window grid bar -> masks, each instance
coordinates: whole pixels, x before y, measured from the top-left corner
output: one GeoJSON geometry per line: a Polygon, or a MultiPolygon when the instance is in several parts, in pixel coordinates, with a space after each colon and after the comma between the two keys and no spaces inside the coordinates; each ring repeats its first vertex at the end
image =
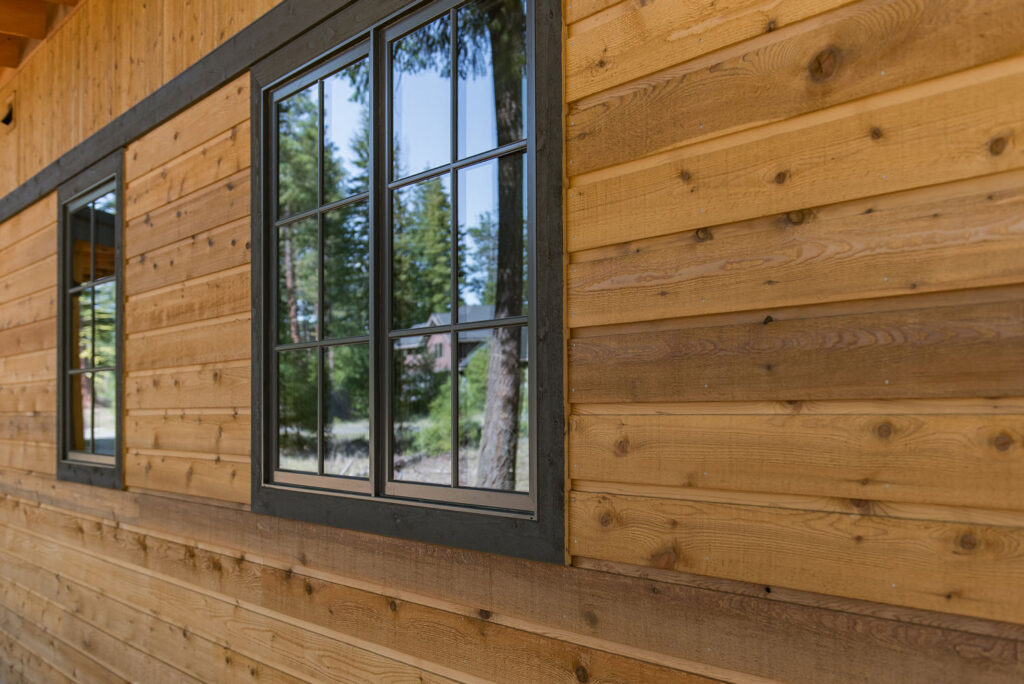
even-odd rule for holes
{"type": "Polygon", "coordinates": [[[409,337],[415,337],[452,332],[463,332],[482,329],[519,326],[529,324],[529,316],[518,316],[499,319],[490,319],[463,323],[393,331],[388,334],[389,339],[395,339],[409,337]]]}
{"type": "Polygon", "coordinates": [[[285,351],[307,349],[320,347],[324,348],[338,346],[343,346],[361,343],[366,343],[370,342],[370,335],[355,336],[336,338],[329,338],[317,340],[283,344],[274,346],[272,350],[276,352],[285,351]]]}
{"type": "Polygon", "coordinates": [[[278,228],[310,218],[318,214],[321,214],[369,199],[370,192],[362,192],[342,199],[295,214],[277,220],[274,225],[278,228]]]}
{"type": "MultiPolygon", "coordinates": [[[[322,346],[317,349],[317,434],[316,438],[317,460],[317,475],[324,475],[324,437],[325,403],[324,396],[325,352],[322,346]]],[[[324,213],[319,211],[317,219],[317,318],[315,337],[319,341],[325,333],[324,263],[325,259],[324,246],[324,213]]],[[[317,204],[320,208],[324,204],[325,166],[325,142],[324,79],[317,80],[318,88],[318,133],[317,164],[317,204]]]]}
{"type": "Polygon", "coordinates": [[[112,275],[78,284],[80,285],[70,287],[66,290],[70,294],[76,294],[83,291],[109,282],[113,282],[116,280],[116,276],[112,275]]]}
{"type": "Polygon", "coordinates": [[[453,173],[457,170],[496,158],[526,151],[528,147],[528,140],[523,139],[518,141],[501,146],[485,151],[464,159],[460,159],[413,175],[389,182],[388,189],[394,190],[442,175],[446,173],[453,173]]]}
{"type": "MultiPolygon", "coordinates": [[[[96,251],[95,200],[89,203],[90,211],[90,280],[95,280],[96,272],[96,251]]],[[[93,374],[89,379],[90,401],[90,439],[89,443],[91,452],[95,452],[95,378],[93,374]]],[[[90,304],[90,320],[91,324],[90,331],[91,338],[90,345],[90,366],[95,366],[95,303],[96,297],[95,288],[93,288],[92,300],[90,304]]]]}
{"type": "MultiPolygon", "coordinates": [[[[451,331],[448,335],[449,344],[450,408],[451,487],[455,488],[459,485],[458,416],[458,344],[457,333],[451,331]]],[[[458,158],[458,70],[457,11],[453,8],[449,11],[450,53],[450,162],[454,163],[458,158]]],[[[453,168],[450,178],[451,195],[450,256],[450,298],[452,315],[451,322],[457,325],[459,296],[458,287],[459,260],[458,229],[458,205],[459,191],[457,175],[453,168]]]]}
{"type": "Polygon", "coordinates": [[[70,375],[82,375],[103,372],[115,372],[116,368],[112,366],[104,366],[102,367],[92,367],[84,369],[70,369],[66,372],[70,375]]]}

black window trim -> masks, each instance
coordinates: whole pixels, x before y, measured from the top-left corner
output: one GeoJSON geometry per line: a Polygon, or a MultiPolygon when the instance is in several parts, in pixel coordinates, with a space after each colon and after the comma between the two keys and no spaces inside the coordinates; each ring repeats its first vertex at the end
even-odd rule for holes
{"type": "MultiPolygon", "coordinates": [[[[470,509],[461,504],[374,498],[324,490],[275,485],[269,482],[272,433],[265,429],[271,394],[265,392],[264,382],[273,378],[270,368],[272,344],[266,334],[273,284],[265,236],[273,218],[271,201],[275,166],[269,157],[272,129],[269,106],[272,91],[295,78],[312,73],[363,43],[375,42],[425,8],[440,14],[462,3],[456,0],[417,1],[390,13],[383,2],[376,15],[367,16],[368,0],[347,7],[253,66],[251,71],[253,200],[252,205],[253,286],[252,511],[372,533],[558,563],[564,563],[564,354],[562,308],[563,237],[562,226],[561,8],[559,0],[529,0],[527,42],[531,103],[527,111],[528,165],[533,266],[529,274],[536,293],[530,303],[530,363],[535,369],[530,388],[532,407],[531,437],[533,507],[530,512],[470,509]],[[350,19],[355,16],[367,17],[355,25],[350,19]]],[[[371,182],[379,185],[376,195],[389,187],[390,174],[376,173],[386,136],[376,134],[371,165],[371,182]]],[[[376,77],[385,72],[385,50],[370,44],[371,71],[376,77]]],[[[374,88],[375,128],[389,125],[381,118],[383,87],[374,88]]],[[[382,226],[384,201],[370,206],[373,225],[382,226]]],[[[493,159],[524,146],[518,143],[482,155],[493,159]]],[[[381,406],[379,395],[371,398],[378,416],[381,406]]],[[[382,267],[379,253],[373,268],[382,267]]]]}
{"type": "Polygon", "coordinates": [[[123,149],[117,150],[81,172],[58,187],[58,274],[57,407],[57,479],[116,489],[123,488],[123,417],[125,411],[123,377],[123,301],[124,297],[122,252],[123,240],[123,149]],[[115,362],[114,366],[117,407],[115,418],[115,444],[113,457],[74,458],[69,449],[69,413],[67,404],[70,387],[69,363],[72,345],[68,336],[69,296],[68,287],[71,243],[68,231],[70,211],[77,201],[100,190],[112,184],[116,197],[116,213],[114,221],[115,249],[115,277],[117,296],[115,307],[115,362]]]}

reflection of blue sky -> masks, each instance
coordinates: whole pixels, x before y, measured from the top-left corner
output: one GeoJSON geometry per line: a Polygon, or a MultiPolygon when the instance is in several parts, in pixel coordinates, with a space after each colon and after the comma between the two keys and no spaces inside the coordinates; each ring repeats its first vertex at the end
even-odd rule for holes
{"type": "MultiPolygon", "coordinates": [[[[361,133],[363,111],[366,106],[365,96],[357,101],[352,77],[358,80],[366,69],[366,58],[362,60],[324,80],[324,97],[325,117],[324,124],[325,146],[333,144],[333,156],[343,170],[347,181],[360,173],[356,165],[358,156],[352,144],[361,133]]],[[[339,198],[345,196],[349,192],[342,192],[339,198]]]]}

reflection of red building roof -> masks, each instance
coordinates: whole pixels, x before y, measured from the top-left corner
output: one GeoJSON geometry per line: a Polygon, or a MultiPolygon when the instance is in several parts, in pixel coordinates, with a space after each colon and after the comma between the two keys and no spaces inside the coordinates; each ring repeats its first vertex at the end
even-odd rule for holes
{"type": "MultiPolygon", "coordinates": [[[[436,372],[450,369],[451,347],[449,332],[435,332],[422,335],[413,335],[397,339],[394,344],[396,350],[408,351],[418,349],[428,350],[435,353],[436,359],[434,366],[436,372]]],[[[492,328],[481,328],[458,332],[458,366],[460,371],[464,370],[473,353],[490,339],[492,328]]],[[[483,321],[493,318],[493,305],[472,305],[459,307],[459,321],[483,321]]],[[[427,321],[412,326],[413,329],[423,328],[428,329],[450,325],[452,316],[450,312],[435,312],[430,315],[427,321]]],[[[520,362],[526,362],[528,358],[528,330],[525,326],[521,329],[520,362]]]]}

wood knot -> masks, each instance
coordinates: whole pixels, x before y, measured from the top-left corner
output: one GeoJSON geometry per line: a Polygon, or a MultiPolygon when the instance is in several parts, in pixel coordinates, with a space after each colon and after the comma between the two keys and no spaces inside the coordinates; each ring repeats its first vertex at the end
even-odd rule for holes
{"type": "Polygon", "coordinates": [[[586,610],[583,615],[586,622],[592,627],[596,626],[598,619],[595,613],[591,610],[586,610]]]}
{"type": "Polygon", "coordinates": [[[392,612],[396,612],[397,610],[397,606],[396,602],[393,599],[389,601],[388,606],[390,611],[392,612]]]}
{"type": "Polygon", "coordinates": [[[627,437],[623,437],[615,443],[615,451],[616,455],[621,457],[627,455],[629,448],[629,442],[627,437]]]}
{"type": "Polygon", "coordinates": [[[765,27],[765,32],[768,33],[775,31],[777,27],[777,24],[775,20],[770,20],[765,27]]]}
{"type": "Polygon", "coordinates": [[[774,322],[774,318],[770,315],[767,315],[764,319],[762,324],[767,325],[773,322],[774,322]]]}
{"type": "Polygon", "coordinates": [[[837,47],[829,46],[814,56],[808,66],[809,75],[812,81],[817,82],[823,82],[833,77],[838,70],[841,59],[841,54],[837,47]]]}
{"type": "Polygon", "coordinates": [[[589,681],[589,674],[587,670],[584,666],[580,665],[575,670],[575,675],[578,681],[582,684],[584,684],[589,681]]]}
{"type": "Polygon", "coordinates": [[[306,581],[304,587],[305,593],[308,595],[312,595],[313,591],[313,587],[311,583],[308,581],[306,581]]]}
{"type": "Polygon", "coordinates": [[[888,422],[881,422],[876,428],[876,433],[880,438],[885,439],[889,438],[892,434],[893,430],[892,424],[888,422]]]}
{"type": "Polygon", "coordinates": [[[870,132],[870,135],[873,140],[880,140],[883,136],[883,132],[881,128],[877,127],[873,127],[870,132]]]}
{"type": "Polygon", "coordinates": [[[483,620],[490,620],[492,616],[492,612],[488,610],[484,609],[479,609],[478,613],[479,617],[483,620]]]}
{"type": "Polygon", "coordinates": [[[806,213],[802,210],[789,211],[785,216],[787,223],[794,226],[803,224],[806,220],[806,213]]]}
{"type": "Polygon", "coordinates": [[[599,518],[599,522],[602,527],[607,527],[611,525],[612,521],[612,515],[608,512],[603,512],[599,518]]]}
{"type": "Polygon", "coordinates": [[[655,553],[651,558],[651,565],[656,568],[666,570],[670,570],[674,569],[677,560],[677,556],[674,549],[670,548],[660,553],[655,553]]]}
{"type": "Polygon", "coordinates": [[[997,436],[996,436],[993,442],[994,447],[999,451],[1006,452],[1013,444],[1013,440],[1011,436],[1005,433],[1001,433],[997,436]]]}
{"type": "Polygon", "coordinates": [[[978,546],[978,541],[975,535],[969,532],[964,534],[959,538],[958,543],[961,548],[968,551],[974,551],[978,546]]]}
{"type": "Polygon", "coordinates": [[[711,230],[707,228],[699,228],[695,233],[695,238],[697,242],[705,242],[713,239],[713,235],[711,230]]]}
{"type": "Polygon", "coordinates": [[[855,499],[851,499],[850,502],[853,507],[857,509],[862,511],[871,507],[871,503],[869,500],[855,499]]]}
{"type": "Polygon", "coordinates": [[[988,147],[989,151],[992,156],[999,156],[1004,152],[1007,146],[1007,139],[1004,137],[996,137],[990,141],[988,147]]]}
{"type": "Polygon", "coordinates": [[[785,183],[789,177],[789,173],[786,171],[779,171],[775,176],[773,180],[775,184],[781,185],[785,183]]]}
{"type": "Polygon", "coordinates": [[[680,177],[683,182],[688,182],[691,180],[692,176],[690,172],[686,170],[680,172],[680,177]]]}

